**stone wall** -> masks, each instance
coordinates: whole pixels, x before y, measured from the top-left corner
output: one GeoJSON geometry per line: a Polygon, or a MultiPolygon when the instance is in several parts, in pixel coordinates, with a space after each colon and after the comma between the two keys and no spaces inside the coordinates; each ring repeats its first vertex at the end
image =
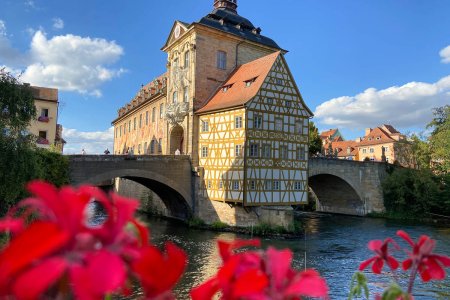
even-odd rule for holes
{"type": "Polygon", "coordinates": [[[170,216],[169,212],[165,205],[160,198],[156,194],[146,187],[140,184],[133,181],[121,178],[116,178],[114,182],[114,191],[121,195],[125,197],[134,198],[140,200],[141,204],[139,209],[153,214],[165,216],[170,216]]]}

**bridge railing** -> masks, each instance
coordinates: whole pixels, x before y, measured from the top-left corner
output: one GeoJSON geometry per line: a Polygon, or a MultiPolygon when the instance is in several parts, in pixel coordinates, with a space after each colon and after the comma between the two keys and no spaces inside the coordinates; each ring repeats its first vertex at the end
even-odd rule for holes
{"type": "Polygon", "coordinates": [[[173,160],[183,160],[190,159],[190,155],[83,155],[67,155],[70,161],[88,161],[92,162],[99,161],[117,161],[115,162],[132,160],[139,161],[150,161],[173,160]]]}

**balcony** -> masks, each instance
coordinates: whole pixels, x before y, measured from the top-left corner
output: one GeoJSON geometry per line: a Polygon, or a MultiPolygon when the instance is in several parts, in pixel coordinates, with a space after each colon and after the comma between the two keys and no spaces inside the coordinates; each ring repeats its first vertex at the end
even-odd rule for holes
{"type": "Polygon", "coordinates": [[[39,122],[43,122],[48,123],[49,121],[49,117],[47,116],[39,116],[38,119],[39,122]]]}

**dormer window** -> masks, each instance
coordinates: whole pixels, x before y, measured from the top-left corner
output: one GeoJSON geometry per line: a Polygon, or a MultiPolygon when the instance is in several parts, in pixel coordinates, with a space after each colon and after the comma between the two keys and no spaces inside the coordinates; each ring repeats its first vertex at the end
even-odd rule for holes
{"type": "Polygon", "coordinates": [[[376,140],[380,140],[382,138],[380,137],[376,137],[376,140]]]}
{"type": "Polygon", "coordinates": [[[255,77],[249,80],[244,81],[246,87],[250,87],[254,81],[255,81],[257,77],[255,77]]]}
{"type": "Polygon", "coordinates": [[[230,89],[232,86],[232,84],[228,84],[230,85],[224,85],[222,88],[222,92],[227,92],[229,88],[230,89]]]}

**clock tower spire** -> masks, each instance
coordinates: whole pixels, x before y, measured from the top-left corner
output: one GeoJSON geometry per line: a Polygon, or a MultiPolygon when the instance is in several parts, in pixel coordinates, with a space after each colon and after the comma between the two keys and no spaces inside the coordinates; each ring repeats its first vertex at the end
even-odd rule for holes
{"type": "Polygon", "coordinates": [[[214,0],[214,8],[217,9],[221,8],[224,9],[231,11],[237,14],[237,0],[214,0]]]}

